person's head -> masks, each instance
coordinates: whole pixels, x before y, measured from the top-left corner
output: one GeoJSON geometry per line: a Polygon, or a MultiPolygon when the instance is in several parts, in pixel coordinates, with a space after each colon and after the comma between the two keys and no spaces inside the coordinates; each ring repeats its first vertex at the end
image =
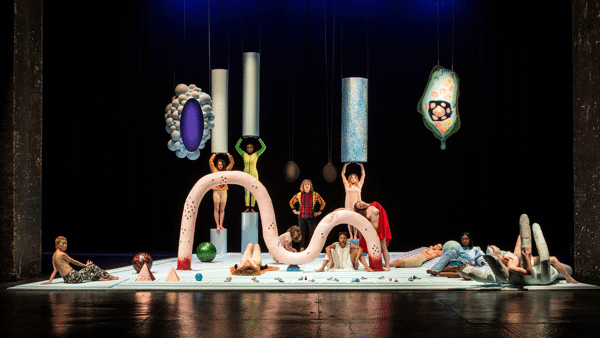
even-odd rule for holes
{"type": "Polygon", "coordinates": [[[433,246],[434,251],[435,250],[442,250],[443,246],[441,243],[439,243],[433,246]]]}
{"type": "Polygon", "coordinates": [[[217,159],[216,164],[217,162],[216,168],[220,171],[222,171],[226,166],[226,164],[224,160],[222,159],[217,159]]]}
{"type": "Polygon", "coordinates": [[[347,238],[348,236],[346,232],[340,232],[338,238],[339,243],[342,245],[347,243],[347,238]]]}
{"type": "Polygon", "coordinates": [[[303,180],[300,187],[300,191],[303,192],[307,193],[309,192],[313,192],[314,189],[313,188],[312,182],[310,179],[307,179],[303,180]]]}
{"type": "Polygon", "coordinates": [[[470,233],[468,232],[464,232],[461,236],[461,243],[463,247],[468,247],[472,249],[473,247],[474,246],[472,237],[470,233]]]}
{"type": "Polygon", "coordinates": [[[301,234],[301,230],[299,226],[295,225],[286,230],[290,233],[293,242],[299,242],[302,238],[301,234]]]}
{"type": "Polygon", "coordinates": [[[359,179],[357,174],[353,173],[349,175],[348,180],[349,184],[352,185],[358,185],[359,179]]]}
{"type": "Polygon", "coordinates": [[[62,236],[58,236],[55,240],[55,247],[64,251],[66,249],[67,245],[67,241],[66,237],[62,236]]]}
{"type": "Polygon", "coordinates": [[[354,207],[354,211],[366,217],[367,208],[369,207],[369,204],[363,201],[359,201],[355,203],[354,207]]]}
{"type": "Polygon", "coordinates": [[[246,151],[248,154],[252,154],[254,151],[254,145],[252,143],[248,143],[246,146],[246,151]]]}

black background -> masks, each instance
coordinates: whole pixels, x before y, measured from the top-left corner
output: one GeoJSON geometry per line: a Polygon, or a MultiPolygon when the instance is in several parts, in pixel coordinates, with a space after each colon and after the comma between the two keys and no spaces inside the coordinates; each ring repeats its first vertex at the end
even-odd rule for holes
{"type": "MultiPolygon", "coordinates": [[[[331,160],[340,172],[341,78],[355,76],[369,78],[369,139],[363,200],[380,202],[388,212],[393,237],[388,250],[401,251],[458,238],[463,231],[470,231],[479,247],[494,243],[510,250],[518,233],[518,221],[522,212],[541,225],[551,250],[568,250],[573,241],[571,12],[569,1],[542,6],[536,2],[460,1],[210,1],[123,1],[117,6],[81,1],[75,9],[62,2],[45,2],[44,11],[43,251],[53,251],[53,239],[60,234],[68,238],[71,251],[177,251],[181,218],[186,197],[197,180],[209,172],[210,141],[197,160],[179,159],[166,147],[170,137],[165,131],[164,110],[179,83],[194,83],[210,94],[209,69],[229,68],[229,151],[237,161],[233,170],[243,170],[243,161],[233,148],[242,131],[242,52],[261,53],[260,103],[260,135],[268,148],[258,161],[259,176],[272,198],[280,233],[298,222],[287,203],[305,178],[310,178],[327,203],[326,213],[344,205],[344,188],[339,177],[331,184],[324,181],[321,170],[331,160]],[[459,112],[462,128],[448,139],[446,151],[426,127],[416,109],[432,68],[439,63],[453,69],[460,78],[459,112]],[[300,166],[300,178],[292,184],[284,180],[284,166],[291,159],[300,166]]],[[[240,213],[244,210],[243,187],[230,185],[225,221],[230,253],[240,250],[240,213]]],[[[209,229],[214,227],[211,193],[202,198],[194,244],[209,240],[209,229]]],[[[328,242],[334,241],[338,228],[333,230],[328,242]]],[[[359,169],[350,164],[348,174],[359,169]]]]}

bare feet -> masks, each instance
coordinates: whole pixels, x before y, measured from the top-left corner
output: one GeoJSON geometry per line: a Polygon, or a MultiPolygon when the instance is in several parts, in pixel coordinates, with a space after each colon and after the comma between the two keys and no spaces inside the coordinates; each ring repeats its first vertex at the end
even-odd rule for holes
{"type": "Polygon", "coordinates": [[[248,208],[242,213],[246,213],[250,212],[250,208],[248,208]]]}
{"type": "Polygon", "coordinates": [[[314,271],[317,272],[323,272],[324,270],[324,268],[322,267],[319,269],[314,271]]]}
{"type": "Polygon", "coordinates": [[[373,272],[375,271],[370,268],[370,267],[366,266],[368,267],[365,267],[365,271],[369,272],[373,272]]]}
{"type": "Polygon", "coordinates": [[[437,276],[438,274],[438,273],[432,270],[428,270],[426,271],[429,275],[430,274],[434,276],[437,276]]]}

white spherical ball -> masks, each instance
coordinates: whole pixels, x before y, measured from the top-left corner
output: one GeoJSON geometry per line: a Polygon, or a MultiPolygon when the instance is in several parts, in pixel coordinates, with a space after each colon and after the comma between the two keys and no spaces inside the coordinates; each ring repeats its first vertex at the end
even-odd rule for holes
{"type": "Polygon", "coordinates": [[[180,131],[176,130],[174,130],[171,134],[172,139],[176,141],[180,140],[181,136],[181,135],[180,131]]]}
{"type": "Polygon", "coordinates": [[[188,90],[188,86],[184,84],[180,84],[176,86],[175,91],[176,95],[178,95],[186,93],[188,90]]]}
{"type": "Polygon", "coordinates": [[[197,150],[193,152],[188,152],[187,157],[187,158],[191,160],[195,160],[199,158],[200,156],[200,150],[197,150]]]}

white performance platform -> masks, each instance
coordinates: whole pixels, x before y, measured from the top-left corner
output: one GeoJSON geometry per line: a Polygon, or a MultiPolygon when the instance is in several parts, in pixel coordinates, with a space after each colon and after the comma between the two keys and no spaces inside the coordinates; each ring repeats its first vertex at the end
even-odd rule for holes
{"type": "MultiPolygon", "coordinates": [[[[156,280],[149,282],[135,282],[137,274],[131,265],[115,269],[107,270],[111,275],[118,276],[120,280],[74,284],[64,283],[62,278],[57,278],[49,285],[43,285],[39,282],[19,285],[8,289],[15,290],[38,290],[42,291],[59,290],[149,290],[172,291],[194,290],[198,291],[249,290],[292,291],[309,290],[321,291],[328,290],[430,290],[549,290],[600,289],[598,286],[581,283],[572,285],[561,279],[555,284],[543,286],[528,286],[517,288],[509,284],[488,284],[456,278],[433,277],[425,272],[440,258],[427,261],[419,268],[391,268],[392,271],[366,272],[361,264],[359,270],[314,272],[321,266],[326,256],[323,252],[313,262],[300,266],[300,271],[287,271],[288,264],[275,264],[272,257],[267,253],[262,253],[262,264],[279,267],[278,271],[269,271],[257,277],[245,276],[232,276],[229,268],[241,261],[242,253],[218,254],[212,262],[200,262],[194,254],[192,258],[192,270],[185,271],[175,270],[181,280],[176,282],[165,282],[171,268],[177,268],[177,257],[154,261],[150,269],[156,280]],[[200,272],[204,278],[198,282],[195,277],[200,272]]],[[[411,256],[425,248],[420,248],[407,252],[390,253],[390,260],[411,256]]],[[[485,265],[482,269],[490,271],[485,265]]]]}

